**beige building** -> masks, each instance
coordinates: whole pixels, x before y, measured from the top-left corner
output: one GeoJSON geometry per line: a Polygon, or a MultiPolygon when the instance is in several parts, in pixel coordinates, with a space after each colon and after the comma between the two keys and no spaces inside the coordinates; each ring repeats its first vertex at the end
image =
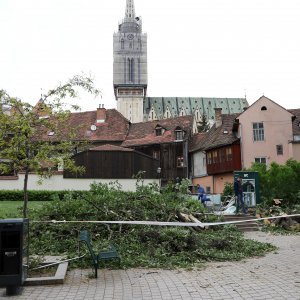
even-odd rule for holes
{"type": "Polygon", "coordinates": [[[238,132],[241,142],[241,152],[242,168],[250,168],[253,162],[263,163],[269,166],[271,162],[276,162],[283,165],[289,158],[295,158],[294,156],[295,148],[292,143],[294,139],[293,128],[293,122],[295,119],[295,115],[268,98],[263,96],[237,117],[238,125],[239,125],[238,132]]]}

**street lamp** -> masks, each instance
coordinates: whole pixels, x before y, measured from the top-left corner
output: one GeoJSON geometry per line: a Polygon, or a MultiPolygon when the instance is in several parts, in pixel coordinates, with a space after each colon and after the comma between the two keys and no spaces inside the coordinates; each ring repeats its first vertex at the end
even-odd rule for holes
{"type": "Polygon", "coordinates": [[[161,188],[161,168],[159,167],[158,166],[157,171],[159,182],[159,191],[161,188]]]}

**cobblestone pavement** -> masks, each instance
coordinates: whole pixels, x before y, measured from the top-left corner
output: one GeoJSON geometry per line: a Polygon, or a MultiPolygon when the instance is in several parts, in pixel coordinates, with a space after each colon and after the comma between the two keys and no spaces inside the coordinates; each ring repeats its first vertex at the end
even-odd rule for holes
{"type": "Polygon", "coordinates": [[[76,299],[103,299],[107,300],[114,299],[137,299],[141,300],[178,299],[300,299],[300,236],[276,236],[260,232],[245,233],[247,238],[252,238],[260,241],[272,243],[279,247],[278,251],[269,254],[264,257],[248,259],[240,262],[225,262],[209,263],[204,269],[191,271],[179,270],[134,269],[124,270],[100,270],[98,279],[91,279],[87,277],[91,270],[77,270],[69,272],[65,284],[61,285],[51,286],[25,287],[21,296],[5,297],[5,289],[0,289],[0,299],[19,299],[45,299],[49,300],[76,299]]]}

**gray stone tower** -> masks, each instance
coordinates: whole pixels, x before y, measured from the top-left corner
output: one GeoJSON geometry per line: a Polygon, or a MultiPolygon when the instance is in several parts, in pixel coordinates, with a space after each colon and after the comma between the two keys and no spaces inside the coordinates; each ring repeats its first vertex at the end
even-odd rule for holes
{"type": "Polygon", "coordinates": [[[114,91],[117,102],[117,110],[121,113],[129,120],[133,123],[142,122],[143,120],[143,101],[146,95],[147,87],[147,35],[142,32],[142,22],[141,18],[135,16],[134,0],[127,0],[126,7],[125,17],[119,25],[118,32],[114,33],[113,46],[114,57],[113,70],[113,77],[114,91]]]}

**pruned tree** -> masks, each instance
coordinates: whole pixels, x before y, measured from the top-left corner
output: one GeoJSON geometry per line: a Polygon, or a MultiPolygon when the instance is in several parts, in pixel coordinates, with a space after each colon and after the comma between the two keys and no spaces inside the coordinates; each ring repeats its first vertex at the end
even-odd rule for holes
{"type": "Polygon", "coordinates": [[[37,105],[33,106],[17,98],[9,96],[4,90],[0,90],[0,175],[12,172],[16,174],[24,171],[24,194],[23,217],[27,218],[28,196],[28,179],[31,172],[38,174],[41,180],[51,176],[56,171],[58,166],[63,166],[64,169],[72,172],[84,172],[83,168],[76,166],[72,158],[75,149],[82,147],[86,142],[83,138],[77,136],[78,128],[73,128],[69,122],[71,114],[71,109],[75,110],[79,107],[66,104],[62,99],[78,97],[79,88],[96,96],[99,94],[99,90],[96,89],[91,78],[83,76],[75,76],[65,83],[59,85],[41,97],[37,105]]]}

